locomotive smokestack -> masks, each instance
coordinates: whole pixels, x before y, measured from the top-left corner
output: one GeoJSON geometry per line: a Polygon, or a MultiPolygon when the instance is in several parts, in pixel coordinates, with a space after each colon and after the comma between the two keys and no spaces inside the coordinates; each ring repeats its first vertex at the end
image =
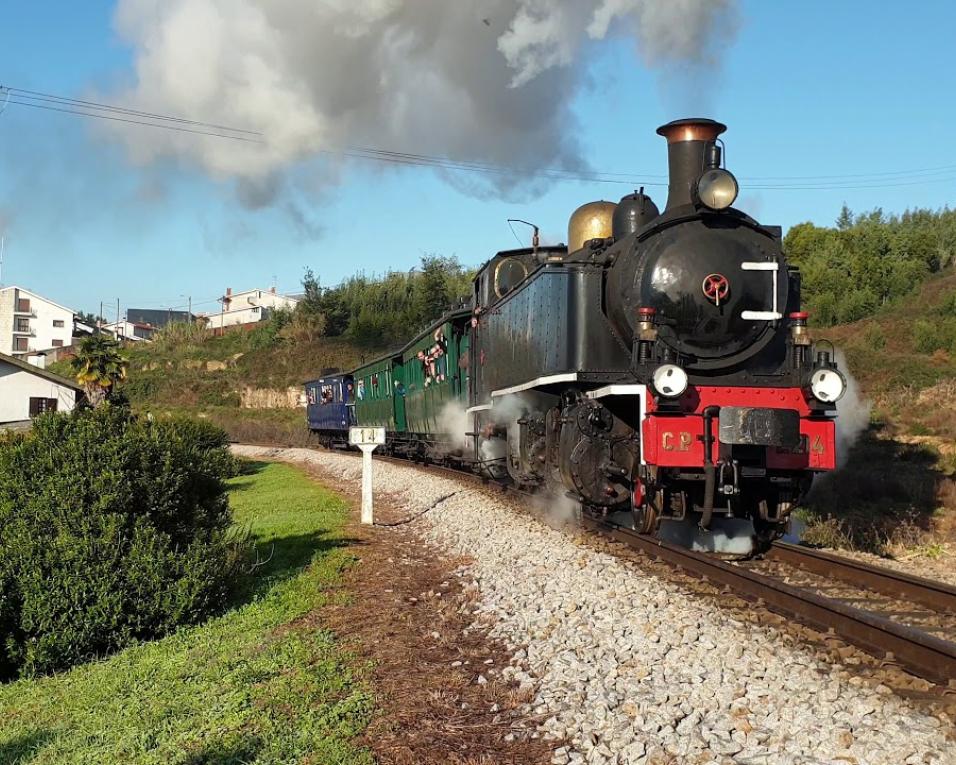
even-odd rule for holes
{"type": "Polygon", "coordinates": [[[672,121],[658,128],[656,132],[668,141],[669,183],[668,197],[664,211],[667,212],[677,207],[694,203],[693,190],[699,178],[705,170],[719,165],[719,148],[716,144],[717,137],[727,129],[725,125],[710,119],[702,118],[692,118],[672,121]]]}

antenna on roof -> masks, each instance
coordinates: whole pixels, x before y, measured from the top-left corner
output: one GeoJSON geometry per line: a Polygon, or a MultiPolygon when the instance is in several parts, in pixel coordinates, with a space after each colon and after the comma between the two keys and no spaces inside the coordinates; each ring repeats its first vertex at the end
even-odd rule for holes
{"type": "Polygon", "coordinates": [[[3,262],[4,250],[5,240],[5,236],[0,235],[0,286],[4,285],[3,284],[2,278],[3,262]]]}

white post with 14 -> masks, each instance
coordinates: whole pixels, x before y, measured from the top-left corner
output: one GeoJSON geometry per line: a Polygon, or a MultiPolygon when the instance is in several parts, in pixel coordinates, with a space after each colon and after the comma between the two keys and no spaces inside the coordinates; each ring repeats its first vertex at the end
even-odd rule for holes
{"type": "Polygon", "coordinates": [[[370,526],[374,523],[372,487],[372,453],[377,446],[385,444],[385,427],[351,427],[349,431],[349,443],[359,447],[363,453],[362,490],[361,522],[370,526]]]}

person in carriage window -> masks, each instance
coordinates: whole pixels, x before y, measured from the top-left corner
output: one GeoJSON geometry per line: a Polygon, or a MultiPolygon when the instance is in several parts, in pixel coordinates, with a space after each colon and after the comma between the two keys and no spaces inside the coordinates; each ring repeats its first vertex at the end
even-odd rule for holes
{"type": "Polygon", "coordinates": [[[447,376],[447,342],[444,336],[442,328],[438,328],[434,334],[435,343],[430,350],[430,355],[433,360],[433,366],[435,378],[439,381],[444,381],[447,376]]]}

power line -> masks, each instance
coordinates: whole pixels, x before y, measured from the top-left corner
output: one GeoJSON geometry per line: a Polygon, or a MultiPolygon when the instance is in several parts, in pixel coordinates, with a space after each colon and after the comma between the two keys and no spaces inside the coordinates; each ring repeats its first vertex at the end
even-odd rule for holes
{"type": "Polygon", "coordinates": [[[174,116],[142,111],[114,105],[56,95],[42,92],[16,88],[6,88],[7,91],[16,97],[47,102],[57,103],[108,111],[146,118],[170,121],[231,132],[247,134],[262,137],[262,132],[243,129],[215,123],[210,123],[174,116]]]}
{"type": "Polygon", "coordinates": [[[126,123],[135,124],[180,132],[224,138],[240,141],[255,143],[265,143],[260,139],[250,138],[222,133],[211,132],[147,121],[95,113],[53,106],[15,100],[9,100],[9,104],[29,107],[39,109],[126,123]]]}
{"type": "MultiPolygon", "coordinates": [[[[267,143],[262,132],[215,123],[56,95],[40,91],[0,86],[8,104],[92,118],[257,144],[267,143]]],[[[319,150],[323,154],[399,165],[429,167],[440,170],[541,178],[551,180],[637,186],[667,187],[667,176],[636,172],[573,171],[554,168],[520,169],[502,164],[360,146],[346,146],[341,148],[319,150]]],[[[951,164],[937,167],[864,173],[794,176],[742,176],[740,180],[753,190],[840,190],[882,188],[950,182],[956,179],[952,174],[956,166],[951,164]]]]}

